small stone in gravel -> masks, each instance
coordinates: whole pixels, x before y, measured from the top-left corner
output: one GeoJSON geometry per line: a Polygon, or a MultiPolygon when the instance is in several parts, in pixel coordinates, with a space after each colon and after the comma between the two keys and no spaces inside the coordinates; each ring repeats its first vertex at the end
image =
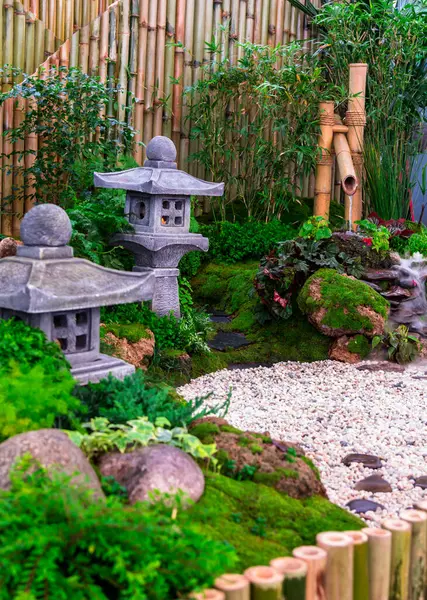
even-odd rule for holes
{"type": "Polygon", "coordinates": [[[358,514],[365,513],[370,511],[374,512],[379,509],[383,510],[384,506],[380,504],[370,500],[364,499],[355,499],[348,502],[346,506],[352,511],[358,514]]]}
{"type": "Polygon", "coordinates": [[[351,463],[361,463],[364,467],[374,469],[378,469],[382,467],[382,463],[379,457],[373,455],[365,454],[353,453],[349,454],[343,458],[342,463],[348,467],[351,463]]]}
{"type": "Polygon", "coordinates": [[[229,348],[236,349],[250,344],[245,335],[241,333],[231,332],[225,332],[219,331],[212,341],[208,342],[209,347],[216,350],[223,351],[229,348]]]}
{"type": "Polygon", "coordinates": [[[387,361],[380,361],[380,362],[364,364],[360,365],[356,367],[359,371],[364,371],[375,372],[379,371],[390,372],[405,372],[405,367],[401,365],[387,361]]]}
{"type": "Polygon", "coordinates": [[[356,483],[353,489],[360,491],[367,491],[372,493],[387,492],[392,492],[392,488],[388,482],[379,475],[371,475],[356,483]]]}
{"type": "Polygon", "coordinates": [[[427,476],[421,476],[417,478],[416,477],[414,484],[417,487],[419,487],[423,489],[427,489],[427,476]]]}

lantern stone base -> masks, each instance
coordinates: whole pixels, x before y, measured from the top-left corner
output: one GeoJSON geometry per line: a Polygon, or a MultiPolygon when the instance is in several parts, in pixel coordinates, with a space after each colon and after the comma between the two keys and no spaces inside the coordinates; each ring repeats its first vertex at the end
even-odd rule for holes
{"type": "Polygon", "coordinates": [[[81,385],[85,385],[88,383],[97,383],[102,379],[106,377],[111,373],[114,377],[122,380],[127,376],[135,372],[135,367],[120,359],[102,354],[100,354],[95,360],[76,366],[71,369],[71,374],[81,385]]]}

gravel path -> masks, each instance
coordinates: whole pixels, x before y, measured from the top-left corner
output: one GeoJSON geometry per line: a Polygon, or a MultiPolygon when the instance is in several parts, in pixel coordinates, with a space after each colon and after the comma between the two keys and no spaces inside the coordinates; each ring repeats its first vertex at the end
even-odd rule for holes
{"type": "Polygon", "coordinates": [[[270,433],[274,438],[300,443],[318,467],[331,501],[343,506],[354,498],[369,498],[383,505],[386,510],[366,513],[365,519],[373,526],[387,516],[396,516],[400,510],[412,506],[414,501],[427,498],[427,491],[414,486],[413,478],[427,474],[427,363],[409,367],[402,373],[360,371],[353,366],[331,361],[313,363],[279,363],[270,368],[261,368],[232,371],[224,370],[197,379],[177,390],[188,399],[213,391],[209,404],[223,400],[230,387],[233,391],[230,409],[227,418],[234,426],[244,429],[270,433]],[[354,490],[354,486],[359,480],[374,474],[380,474],[391,484],[392,492],[375,494],[354,490]],[[374,471],[357,464],[346,467],[340,462],[346,455],[353,452],[373,454],[383,459],[383,469],[374,471]]]}

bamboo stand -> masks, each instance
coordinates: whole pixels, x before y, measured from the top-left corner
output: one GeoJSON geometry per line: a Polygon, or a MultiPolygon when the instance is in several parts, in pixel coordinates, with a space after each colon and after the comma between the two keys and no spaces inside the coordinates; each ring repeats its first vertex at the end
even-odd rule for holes
{"type": "Polygon", "coordinates": [[[366,124],[365,97],[366,89],[366,81],[368,65],[363,63],[354,63],[349,65],[349,99],[345,122],[349,129],[348,134],[348,143],[352,154],[353,164],[360,184],[352,199],[352,206],[350,211],[350,198],[347,196],[345,200],[345,217],[347,222],[353,222],[362,219],[363,212],[362,209],[362,194],[363,162],[364,131],[366,124]]]}
{"type": "Polygon", "coordinates": [[[370,600],[388,600],[390,587],[391,556],[392,538],[391,532],[383,529],[363,528],[362,532],[366,534],[368,538],[368,560],[370,600]]]}
{"type": "Polygon", "coordinates": [[[400,519],[387,519],[382,524],[383,528],[391,532],[392,538],[391,560],[390,581],[390,600],[408,600],[409,596],[409,582],[410,564],[411,542],[411,528],[410,524],[400,519]]]}
{"type": "Polygon", "coordinates": [[[327,600],[352,600],[353,596],[353,542],[351,538],[344,533],[334,532],[319,533],[316,538],[319,546],[327,551],[327,559],[325,579],[325,590],[327,600]]]}
{"type": "Polygon", "coordinates": [[[345,534],[350,536],[353,541],[354,549],[353,576],[353,600],[364,600],[369,599],[369,579],[368,556],[368,537],[364,532],[356,531],[346,531],[345,534]]]}
{"type": "Polygon", "coordinates": [[[324,102],[319,104],[320,116],[320,123],[321,133],[318,141],[318,145],[321,150],[321,154],[317,162],[316,173],[316,179],[314,201],[314,215],[319,216],[323,216],[327,221],[329,216],[329,209],[331,197],[332,173],[332,158],[331,153],[333,137],[333,127],[335,123],[334,112],[334,102],[324,102]]]}
{"type": "Polygon", "coordinates": [[[190,598],[193,600],[225,600],[225,596],[224,593],[218,590],[212,589],[207,589],[200,593],[196,593],[191,595],[190,598]]]}
{"type": "Polygon", "coordinates": [[[282,596],[283,575],[279,574],[273,567],[259,566],[255,566],[246,570],[244,574],[246,578],[250,581],[251,587],[251,600],[281,600],[282,596]]]}
{"type": "Polygon", "coordinates": [[[307,564],[306,595],[306,600],[324,600],[325,596],[324,587],[324,577],[327,560],[327,552],[323,549],[316,546],[303,546],[293,550],[293,556],[302,560],[307,564]]]}
{"type": "Polygon", "coordinates": [[[270,566],[272,567],[284,577],[283,584],[283,595],[286,600],[300,600],[305,598],[306,594],[307,565],[303,560],[289,557],[275,558],[270,562],[270,566]]]}
{"type": "Polygon", "coordinates": [[[215,587],[225,594],[225,600],[250,600],[250,584],[248,580],[245,576],[238,574],[227,574],[215,580],[215,587]]]}
{"type": "Polygon", "coordinates": [[[425,512],[418,510],[406,510],[401,512],[400,518],[410,524],[412,532],[411,541],[411,547],[409,593],[410,600],[424,600],[425,586],[426,582],[427,538],[427,516],[425,512]]]}

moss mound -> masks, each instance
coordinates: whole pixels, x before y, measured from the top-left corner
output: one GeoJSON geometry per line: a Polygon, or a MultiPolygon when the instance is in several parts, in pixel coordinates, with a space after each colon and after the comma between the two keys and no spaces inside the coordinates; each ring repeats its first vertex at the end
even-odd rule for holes
{"type": "Polygon", "coordinates": [[[298,297],[298,304],[301,311],[309,316],[310,321],[320,332],[333,337],[339,337],[343,335],[365,334],[369,337],[382,334],[390,305],[383,297],[366,284],[350,277],[342,275],[331,269],[320,269],[307,280],[298,297]]]}
{"type": "Polygon", "coordinates": [[[120,324],[110,323],[101,327],[101,338],[104,338],[106,333],[111,333],[115,336],[120,339],[127,339],[131,343],[136,343],[143,339],[150,339],[151,335],[147,328],[143,325],[138,323],[132,324],[120,324]]]}
{"type": "Polygon", "coordinates": [[[317,533],[330,530],[339,531],[361,529],[365,524],[354,516],[323,498],[313,497],[302,500],[293,499],[267,486],[249,481],[236,481],[218,474],[207,473],[205,493],[199,502],[188,511],[181,513],[177,520],[188,519],[208,536],[216,540],[226,541],[236,548],[238,556],[237,572],[241,572],[248,567],[260,564],[268,565],[270,560],[279,556],[289,555],[296,546],[314,544],[317,533]]]}

